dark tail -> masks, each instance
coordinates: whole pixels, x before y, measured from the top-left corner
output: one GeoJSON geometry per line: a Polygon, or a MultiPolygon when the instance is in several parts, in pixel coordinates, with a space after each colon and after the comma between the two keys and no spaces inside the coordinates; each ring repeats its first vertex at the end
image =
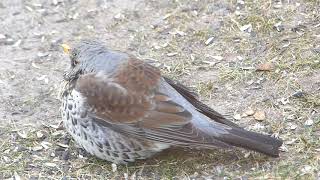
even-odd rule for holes
{"type": "MultiPolygon", "coordinates": [[[[265,135],[257,133],[244,130],[234,123],[225,118],[220,114],[212,109],[210,107],[199,101],[196,94],[186,87],[178,82],[172,80],[168,78],[165,78],[166,82],[168,83],[189,102],[193,105],[198,112],[207,117],[213,120],[213,122],[208,121],[208,119],[199,117],[200,116],[194,116],[192,123],[195,128],[200,130],[194,140],[201,143],[194,143],[191,137],[192,143],[190,142],[193,146],[206,146],[207,149],[213,146],[227,147],[228,145],[246,148],[249,149],[266,154],[270,156],[277,157],[279,156],[279,148],[282,144],[281,140],[265,135]]],[[[188,126],[186,131],[190,130],[194,131],[194,128],[188,126]]]]}
{"type": "Polygon", "coordinates": [[[248,149],[255,151],[274,157],[279,157],[279,149],[283,142],[279,139],[266,135],[261,134],[254,132],[248,131],[241,128],[231,128],[225,130],[229,132],[229,133],[224,134],[220,135],[214,138],[233,146],[240,147],[248,149]]]}

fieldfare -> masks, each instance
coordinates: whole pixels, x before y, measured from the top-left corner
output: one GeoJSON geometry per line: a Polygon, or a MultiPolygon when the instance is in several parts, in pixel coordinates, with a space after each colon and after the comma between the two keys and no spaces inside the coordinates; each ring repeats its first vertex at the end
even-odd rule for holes
{"type": "Polygon", "coordinates": [[[70,55],[71,68],[63,75],[66,84],[62,92],[62,116],[65,128],[79,145],[91,154],[108,161],[119,164],[147,158],[163,150],[174,146],[178,147],[212,149],[218,147],[225,148],[240,147],[260,152],[273,157],[279,157],[279,148],[283,141],[270,136],[248,131],[228,120],[220,114],[198,100],[196,94],[183,85],[166,77],[161,76],[159,69],[126,53],[107,49],[101,42],[93,41],[82,41],[73,48],[63,44],[64,51],[70,55]]]}

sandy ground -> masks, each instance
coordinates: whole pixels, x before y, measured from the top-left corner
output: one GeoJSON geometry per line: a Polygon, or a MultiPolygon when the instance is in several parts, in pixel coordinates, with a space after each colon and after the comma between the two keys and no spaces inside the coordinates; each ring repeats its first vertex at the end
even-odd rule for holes
{"type": "Polygon", "coordinates": [[[0,5],[0,100],[0,179],[12,178],[41,179],[64,179],[81,178],[85,179],[126,178],[148,178],[165,179],[180,178],[249,179],[258,177],[262,179],[315,179],[320,177],[320,138],[320,106],[320,2],[316,0],[299,0],[277,1],[193,0],[179,1],[166,0],[160,1],[134,0],[51,0],[1,0],[0,5]],[[59,125],[60,121],[58,91],[64,69],[68,66],[68,58],[62,52],[60,45],[63,41],[71,44],[81,39],[101,39],[111,48],[128,52],[157,66],[167,75],[193,88],[208,105],[234,119],[238,124],[249,129],[278,136],[285,141],[281,158],[275,159],[242,150],[231,151],[219,150],[200,152],[193,150],[169,150],[147,161],[138,162],[127,166],[119,166],[117,170],[109,163],[87,155],[76,147],[59,125]],[[247,110],[253,110],[255,117],[247,110]]]}

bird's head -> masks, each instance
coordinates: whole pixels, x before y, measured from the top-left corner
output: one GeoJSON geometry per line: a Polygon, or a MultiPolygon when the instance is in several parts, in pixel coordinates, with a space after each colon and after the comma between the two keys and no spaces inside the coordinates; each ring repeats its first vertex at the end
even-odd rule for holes
{"type": "Polygon", "coordinates": [[[76,48],[72,48],[67,44],[63,44],[61,45],[62,47],[64,52],[69,55],[71,64],[71,67],[74,67],[79,64],[79,57],[78,59],[79,50],[76,48]]]}
{"type": "Polygon", "coordinates": [[[101,58],[97,58],[97,54],[98,55],[107,51],[105,47],[100,42],[94,41],[82,41],[73,47],[72,47],[67,44],[63,44],[61,45],[63,49],[64,52],[69,55],[70,61],[70,68],[64,75],[64,79],[68,81],[70,81],[78,78],[78,75],[85,72],[90,72],[95,71],[96,66],[97,68],[98,61],[101,61],[101,58]]]}

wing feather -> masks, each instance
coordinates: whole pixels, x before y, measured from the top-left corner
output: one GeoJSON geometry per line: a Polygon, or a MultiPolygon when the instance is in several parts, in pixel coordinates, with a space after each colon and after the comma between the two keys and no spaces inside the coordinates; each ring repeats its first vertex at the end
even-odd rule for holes
{"type": "Polygon", "coordinates": [[[227,119],[222,115],[211,108],[205,104],[198,100],[198,95],[190,90],[189,88],[178,82],[170,79],[166,77],[164,77],[165,81],[169,84],[178,92],[192,104],[197,110],[205,115],[215,121],[229,126],[234,127],[240,128],[238,125],[227,119]]]}
{"type": "Polygon", "coordinates": [[[159,70],[154,67],[136,59],[132,59],[119,67],[118,73],[111,76],[104,72],[91,73],[80,76],[76,84],[76,90],[80,92],[86,98],[88,106],[93,110],[90,113],[98,122],[115,130],[124,134],[154,141],[183,146],[198,146],[202,144],[212,147],[212,142],[223,147],[227,146],[225,143],[214,140],[206,135],[198,129],[193,126],[191,122],[192,118],[192,114],[183,107],[175,102],[167,95],[157,91],[161,76],[159,70]]]}

